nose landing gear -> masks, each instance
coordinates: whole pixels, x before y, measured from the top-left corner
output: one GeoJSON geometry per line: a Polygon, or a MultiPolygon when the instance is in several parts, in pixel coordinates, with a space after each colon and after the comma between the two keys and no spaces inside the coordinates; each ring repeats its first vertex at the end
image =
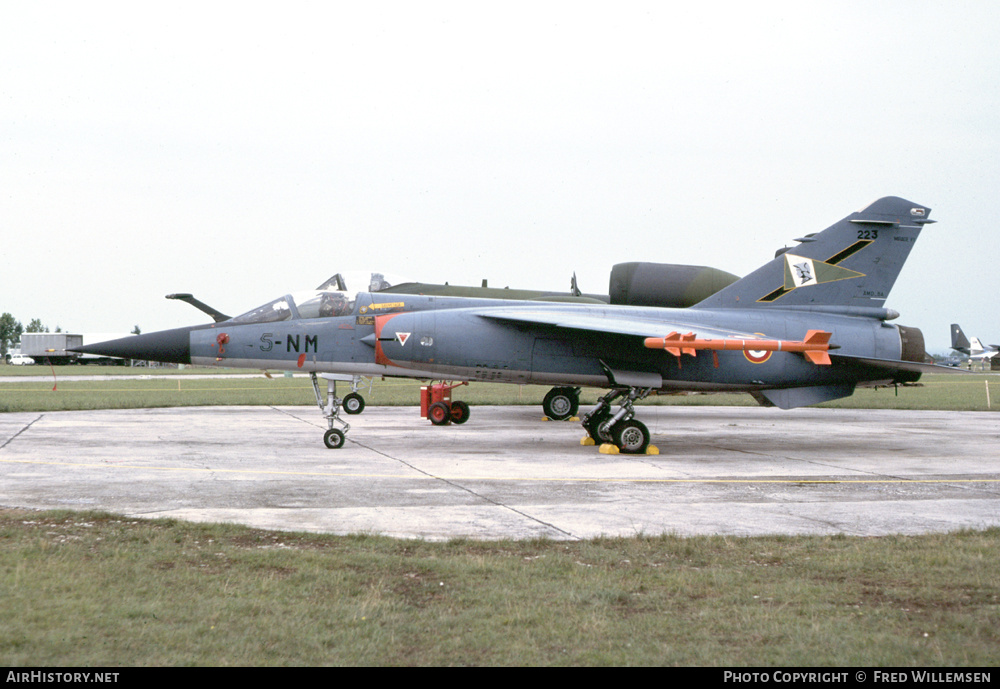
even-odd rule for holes
{"type": "Polygon", "coordinates": [[[327,399],[324,403],[320,389],[317,374],[313,371],[310,375],[317,403],[327,421],[328,429],[324,435],[324,444],[331,449],[338,449],[344,445],[346,432],[350,429],[350,425],[339,418],[342,400],[336,396],[336,381],[333,375],[320,374],[327,380],[327,399]],[[343,428],[334,428],[335,424],[340,424],[343,428]]]}

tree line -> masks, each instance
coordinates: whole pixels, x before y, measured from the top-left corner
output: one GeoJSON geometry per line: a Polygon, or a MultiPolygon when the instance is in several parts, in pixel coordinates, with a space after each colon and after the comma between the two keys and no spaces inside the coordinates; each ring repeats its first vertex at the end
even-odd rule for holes
{"type": "MultiPolygon", "coordinates": [[[[52,332],[48,327],[44,326],[40,319],[33,319],[25,326],[8,312],[4,312],[0,317],[0,357],[5,357],[12,346],[19,341],[23,333],[45,333],[52,332]]],[[[53,332],[63,332],[58,325],[53,332]]]]}

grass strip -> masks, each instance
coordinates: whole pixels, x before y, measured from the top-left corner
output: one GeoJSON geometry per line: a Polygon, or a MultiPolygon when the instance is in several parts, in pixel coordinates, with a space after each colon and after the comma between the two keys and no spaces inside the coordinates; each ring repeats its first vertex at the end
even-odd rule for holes
{"type": "MultiPolygon", "coordinates": [[[[206,379],[177,376],[166,379],[109,377],[104,380],[27,382],[0,382],[0,412],[8,412],[227,405],[314,405],[315,399],[308,376],[287,377],[279,374],[269,379],[263,376],[248,378],[227,377],[206,379]]],[[[991,411],[1000,409],[1000,382],[992,374],[927,374],[919,385],[894,388],[858,389],[852,397],[825,403],[821,407],[863,409],[913,409],[967,411],[991,411]]],[[[536,385],[510,385],[477,382],[456,389],[452,396],[473,405],[540,404],[549,387],[536,385]]],[[[369,405],[403,406],[419,404],[421,381],[398,379],[375,380],[372,386],[361,391],[369,405]]],[[[754,406],[756,402],[748,394],[661,395],[646,399],[638,404],[669,405],[754,406]]],[[[603,391],[596,389],[584,389],[581,394],[581,409],[593,404],[603,391]]],[[[351,388],[342,383],[337,389],[342,396],[351,388]]]]}
{"type": "Polygon", "coordinates": [[[1000,582],[994,574],[1000,529],[920,536],[844,537],[681,538],[672,536],[597,539],[579,542],[459,540],[441,543],[375,537],[269,532],[239,526],[125,518],[105,513],[0,511],[0,582],[5,608],[0,620],[0,662],[6,666],[309,665],[529,665],[872,666],[995,666],[1000,652],[1000,582]]]}

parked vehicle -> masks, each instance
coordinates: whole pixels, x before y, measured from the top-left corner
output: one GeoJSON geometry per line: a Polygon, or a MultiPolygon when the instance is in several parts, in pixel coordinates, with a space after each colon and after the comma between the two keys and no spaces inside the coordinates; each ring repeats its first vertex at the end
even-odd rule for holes
{"type": "Polygon", "coordinates": [[[36,362],[49,363],[55,365],[74,364],[79,356],[77,353],[66,351],[70,348],[82,346],[83,342],[82,335],[66,333],[22,333],[21,338],[21,352],[26,356],[33,357],[36,362]]]}

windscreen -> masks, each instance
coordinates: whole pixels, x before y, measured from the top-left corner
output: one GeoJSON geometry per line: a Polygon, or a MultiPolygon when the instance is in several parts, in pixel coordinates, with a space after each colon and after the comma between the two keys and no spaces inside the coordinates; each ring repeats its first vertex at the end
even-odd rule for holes
{"type": "Polygon", "coordinates": [[[293,317],[292,312],[286,300],[286,297],[282,297],[231,319],[232,323],[265,323],[289,320],[293,317]]]}
{"type": "Polygon", "coordinates": [[[345,316],[353,314],[355,300],[342,291],[325,290],[321,291],[301,292],[284,296],[231,319],[232,323],[242,324],[253,323],[266,323],[297,319],[306,319],[345,316]]]}

